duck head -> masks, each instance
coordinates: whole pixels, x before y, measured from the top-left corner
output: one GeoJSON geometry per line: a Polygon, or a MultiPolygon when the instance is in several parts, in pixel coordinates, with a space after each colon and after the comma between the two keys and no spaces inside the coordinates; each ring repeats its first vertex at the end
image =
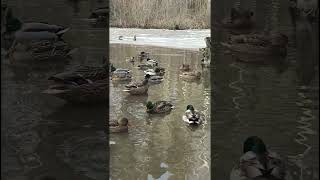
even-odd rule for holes
{"type": "Polygon", "coordinates": [[[120,126],[127,126],[128,124],[128,119],[126,118],[121,118],[118,122],[120,126]]]}
{"type": "Polygon", "coordinates": [[[194,110],[194,109],[193,105],[187,105],[187,106],[186,110],[190,110],[192,113],[194,110]]]}
{"type": "Polygon", "coordinates": [[[243,153],[245,153],[249,151],[251,151],[259,155],[259,154],[263,154],[268,151],[267,150],[266,146],[263,141],[259,137],[255,136],[250,136],[252,137],[248,137],[245,141],[243,147],[243,153]]]}
{"type": "Polygon", "coordinates": [[[154,70],[156,73],[160,73],[160,68],[156,67],[158,68],[154,68],[156,69],[154,70]]]}
{"type": "Polygon", "coordinates": [[[148,110],[153,109],[154,106],[152,102],[150,101],[148,101],[146,105],[147,109],[148,110]]]}
{"type": "Polygon", "coordinates": [[[151,75],[150,74],[146,74],[145,77],[146,80],[150,79],[151,75]]]}
{"type": "Polygon", "coordinates": [[[112,63],[110,67],[111,68],[111,72],[114,72],[116,69],[113,65],[112,63]]]}
{"type": "Polygon", "coordinates": [[[9,8],[6,15],[6,32],[14,32],[18,30],[22,27],[22,22],[18,19],[13,16],[12,10],[13,9],[9,8]]]}

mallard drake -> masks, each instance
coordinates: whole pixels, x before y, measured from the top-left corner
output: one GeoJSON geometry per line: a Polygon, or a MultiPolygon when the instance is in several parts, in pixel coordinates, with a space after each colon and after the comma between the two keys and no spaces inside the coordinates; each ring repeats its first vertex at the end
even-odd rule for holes
{"type": "Polygon", "coordinates": [[[159,66],[158,65],[158,61],[148,58],[147,57],[147,61],[146,64],[151,65],[153,67],[159,66]]]}
{"type": "Polygon", "coordinates": [[[12,33],[17,31],[24,32],[39,32],[43,31],[53,33],[60,37],[66,32],[70,29],[62,26],[56,25],[40,22],[32,22],[24,23],[17,18],[13,16],[12,10],[10,9],[9,8],[6,17],[6,33],[12,33]]]}
{"type": "Polygon", "coordinates": [[[111,80],[114,81],[131,81],[132,77],[132,75],[131,75],[129,70],[125,69],[118,69],[114,71],[113,71],[111,76],[111,80]]]}
{"type": "Polygon", "coordinates": [[[185,80],[199,80],[201,77],[201,72],[195,71],[191,71],[193,72],[182,72],[182,74],[180,74],[180,77],[185,80]]]}
{"type": "Polygon", "coordinates": [[[93,82],[80,76],[76,77],[78,78],[72,77],[75,79],[73,80],[66,80],[62,83],[57,83],[51,86],[46,90],[42,92],[46,94],[52,95],[65,100],[73,104],[93,104],[104,103],[108,100],[109,94],[108,96],[107,90],[109,85],[109,81],[108,79],[100,80],[93,82]]]}
{"type": "Polygon", "coordinates": [[[290,174],[286,169],[286,165],[280,156],[274,152],[268,151],[266,146],[260,138],[256,136],[248,137],[244,143],[243,150],[243,155],[241,156],[239,164],[232,169],[230,176],[230,180],[258,179],[269,180],[291,180],[292,178],[290,174]]]}
{"type": "Polygon", "coordinates": [[[147,74],[146,76],[145,74],[145,79],[141,82],[138,83],[136,82],[131,83],[125,86],[126,88],[126,89],[122,91],[127,92],[132,95],[140,95],[147,94],[149,86],[148,81],[149,83],[149,79],[151,76],[147,74]]]}
{"type": "Polygon", "coordinates": [[[114,122],[110,122],[109,125],[109,132],[112,133],[117,133],[128,132],[128,119],[126,118],[122,118],[119,120],[114,122]]]}
{"type": "Polygon", "coordinates": [[[156,67],[153,69],[148,69],[143,72],[146,74],[148,74],[152,76],[163,76],[165,73],[165,69],[160,67],[156,67]]]}
{"type": "Polygon", "coordinates": [[[250,33],[253,28],[255,24],[252,18],[254,14],[252,11],[248,10],[244,10],[240,9],[238,10],[232,7],[230,17],[226,19],[221,23],[220,24],[221,27],[224,28],[231,30],[231,32],[236,33],[250,33]]]}
{"type": "Polygon", "coordinates": [[[186,111],[182,117],[182,120],[190,125],[197,125],[201,124],[204,120],[204,116],[202,114],[195,110],[193,106],[192,105],[188,105],[186,109],[186,111]]]}
{"type": "Polygon", "coordinates": [[[180,68],[180,71],[184,72],[188,72],[191,71],[190,65],[188,64],[182,64],[180,68]]]}
{"type": "Polygon", "coordinates": [[[171,102],[165,101],[158,101],[154,103],[153,103],[150,101],[148,101],[146,105],[146,112],[149,113],[154,114],[167,113],[171,111],[174,107],[171,102]]]}
{"type": "Polygon", "coordinates": [[[81,66],[77,68],[76,69],[61,73],[55,75],[48,78],[50,79],[47,80],[52,80],[57,83],[68,83],[72,82],[77,84],[80,85],[84,83],[80,83],[80,84],[76,81],[80,80],[80,81],[85,83],[89,82],[93,82],[98,80],[102,80],[108,78],[108,66],[106,62],[107,61],[106,57],[104,57],[102,58],[103,62],[102,63],[103,65],[99,67],[91,66],[81,66]]]}
{"type": "Polygon", "coordinates": [[[288,38],[286,35],[279,33],[272,33],[271,35],[259,34],[241,35],[231,36],[231,37],[228,43],[221,43],[224,47],[230,50],[232,54],[236,56],[240,61],[251,62],[256,62],[268,60],[273,59],[272,57],[285,57],[287,50],[288,38]]]}

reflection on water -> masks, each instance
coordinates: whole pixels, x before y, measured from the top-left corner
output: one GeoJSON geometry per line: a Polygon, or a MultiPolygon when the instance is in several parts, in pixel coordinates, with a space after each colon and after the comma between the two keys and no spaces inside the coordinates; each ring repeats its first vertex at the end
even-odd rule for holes
{"type": "Polygon", "coordinates": [[[286,67],[279,71],[277,66],[271,65],[256,65],[237,62],[229,55],[224,54],[218,43],[226,40],[226,32],[216,29],[214,31],[215,63],[214,79],[217,83],[214,99],[216,105],[214,109],[213,134],[214,140],[212,145],[213,161],[214,179],[224,179],[229,176],[231,169],[238,160],[242,152],[242,143],[248,136],[255,135],[260,136],[266,143],[270,149],[276,151],[288,160],[289,168],[295,179],[301,180],[306,179],[319,179],[318,152],[319,154],[318,137],[319,116],[318,112],[319,106],[318,96],[319,90],[318,67],[319,58],[318,51],[318,23],[312,24],[302,19],[297,20],[295,28],[291,23],[288,8],[288,2],[276,0],[271,1],[228,1],[215,3],[217,12],[215,16],[220,18],[227,15],[232,5],[237,4],[242,7],[253,8],[256,13],[257,30],[277,30],[289,36],[288,54],[286,60],[286,67]]]}
{"type": "Polygon", "coordinates": [[[161,67],[166,69],[164,81],[160,84],[150,86],[148,96],[128,96],[126,92],[122,92],[125,84],[119,84],[111,83],[110,90],[110,119],[117,119],[120,117],[128,117],[130,125],[128,134],[111,134],[110,141],[115,142],[110,145],[110,167],[111,179],[159,179],[163,180],[168,179],[210,179],[209,167],[210,155],[209,151],[210,129],[210,122],[206,121],[203,125],[195,129],[190,129],[182,120],[182,116],[188,104],[193,104],[200,112],[204,113],[207,120],[210,120],[210,98],[209,71],[203,71],[202,77],[199,83],[182,81],[179,77],[179,68],[183,62],[191,64],[191,67],[201,70],[200,59],[199,53],[190,51],[159,48],[111,44],[110,51],[111,62],[116,67],[127,68],[132,70],[134,80],[142,80],[144,73],[136,68],[138,61],[133,65],[125,61],[126,57],[135,56],[141,51],[149,52],[151,56],[158,60],[161,67]],[[168,115],[150,115],[145,113],[145,105],[148,100],[154,101],[161,100],[166,100],[170,101],[175,105],[175,109],[168,115]]]}
{"type": "Polygon", "coordinates": [[[15,15],[25,21],[39,21],[71,27],[71,30],[64,35],[64,40],[79,49],[68,64],[55,62],[38,64],[33,62],[17,60],[13,65],[8,65],[8,60],[1,56],[1,74],[2,116],[1,120],[2,154],[4,165],[1,178],[6,179],[37,179],[47,175],[63,180],[71,180],[104,179],[108,176],[107,172],[106,151],[107,144],[104,129],[106,114],[106,107],[75,107],[67,105],[61,100],[41,93],[49,84],[47,78],[52,75],[66,70],[80,64],[89,65],[100,65],[102,56],[106,53],[107,47],[106,38],[106,31],[100,28],[93,28],[87,20],[91,10],[100,7],[105,7],[106,1],[99,1],[93,0],[73,2],[78,5],[74,7],[70,5],[71,1],[66,0],[48,1],[33,0],[29,1],[15,0],[7,0],[8,6],[12,8],[15,15]]]}

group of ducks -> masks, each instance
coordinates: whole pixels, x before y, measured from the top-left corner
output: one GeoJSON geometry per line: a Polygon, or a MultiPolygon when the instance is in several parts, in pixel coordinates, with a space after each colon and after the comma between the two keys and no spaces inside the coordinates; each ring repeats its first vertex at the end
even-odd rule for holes
{"type": "MultiPolygon", "coordinates": [[[[228,30],[230,34],[228,42],[221,43],[221,45],[229,51],[237,60],[245,62],[256,63],[271,61],[279,58],[284,59],[287,54],[288,37],[281,33],[276,32],[264,33],[254,33],[255,23],[253,19],[254,13],[249,10],[244,10],[232,8],[230,16],[228,19],[218,24],[218,27],[228,30]]],[[[230,177],[230,180],[252,179],[259,180],[288,180],[293,178],[287,170],[284,161],[275,153],[267,150],[266,146],[262,140],[259,137],[253,136],[248,138],[244,143],[243,155],[241,156],[240,161],[232,170],[230,177]]]]}
{"type": "MultiPolygon", "coordinates": [[[[130,82],[126,85],[123,91],[128,93],[130,95],[147,95],[148,91],[150,85],[154,84],[158,84],[162,82],[165,74],[165,69],[159,66],[159,61],[149,58],[149,53],[141,52],[138,56],[140,63],[137,67],[145,73],[144,79],[140,82],[131,82],[132,78],[131,72],[129,69],[115,68],[112,64],[110,65],[111,79],[114,82],[130,82]]],[[[146,112],[152,114],[161,114],[170,113],[174,106],[171,102],[167,101],[160,101],[154,102],[149,101],[146,105],[146,112]]],[[[201,124],[204,120],[204,115],[194,109],[193,105],[188,105],[185,112],[182,117],[182,120],[190,125],[197,125],[201,124]]],[[[180,77],[185,80],[199,80],[201,77],[201,72],[194,71],[189,67],[191,66],[183,63],[180,69],[180,77]]],[[[117,121],[110,121],[109,125],[109,129],[111,133],[124,132],[128,132],[128,119],[122,118],[117,121]]],[[[135,58],[132,57],[126,60],[127,62],[135,63],[135,58]]]]}
{"type": "MultiPolygon", "coordinates": [[[[6,40],[10,40],[12,44],[6,54],[12,62],[14,58],[13,56],[18,45],[22,45],[27,50],[31,51],[32,56],[38,54],[31,59],[36,60],[47,60],[54,57],[54,63],[58,60],[67,60],[66,56],[70,55],[75,50],[71,50],[68,44],[61,37],[70,29],[62,26],[40,22],[24,22],[13,16],[11,8],[5,8],[4,23],[5,27],[2,32],[6,40]]],[[[103,61],[101,66],[79,66],[74,69],[57,74],[47,78],[54,83],[46,90],[42,92],[65,100],[68,102],[76,104],[90,104],[105,103],[108,99],[107,89],[109,81],[109,67],[107,63],[107,58],[103,56],[103,61]]],[[[96,18],[99,22],[106,17],[106,8],[99,8],[91,13],[90,18],[96,18]]]]}
{"type": "MultiPolygon", "coordinates": [[[[70,30],[70,28],[58,25],[46,23],[47,22],[23,22],[13,15],[12,9],[5,6],[4,10],[3,19],[4,27],[2,30],[3,39],[10,44],[7,51],[6,56],[9,57],[10,62],[13,62],[14,58],[14,54],[19,46],[22,45],[26,51],[31,55],[32,59],[37,60],[47,60],[52,58],[59,59],[65,59],[75,52],[76,48],[72,49],[67,42],[65,42],[62,38],[63,35],[70,30]]],[[[107,12],[106,8],[98,8],[92,12],[90,18],[94,19],[98,22],[105,20],[106,22],[107,12]]]]}
{"type": "Polygon", "coordinates": [[[230,17],[226,20],[218,25],[220,27],[228,30],[231,34],[228,41],[220,44],[225,48],[240,61],[247,62],[264,62],[273,60],[278,57],[285,58],[287,54],[288,37],[283,34],[278,32],[260,33],[254,33],[255,23],[253,19],[254,12],[248,10],[244,10],[232,8],[231,11],[230,17]]]}

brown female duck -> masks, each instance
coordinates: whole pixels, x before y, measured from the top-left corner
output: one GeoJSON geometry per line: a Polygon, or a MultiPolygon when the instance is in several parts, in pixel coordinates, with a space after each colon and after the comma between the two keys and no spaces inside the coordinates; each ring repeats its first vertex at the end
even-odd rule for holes
{"type": "Polygon", "coordinates": [[[93,82],[80,76],[78,76],[78,78],[73,77],[73,79],[70,79],[63,82],[65,83],[57,83],[54,85],[50,86],[47,90],[43,91],[43,93],[55,96],[69,102],[73,104],[91,104],[104,103],[108,100],[108,96],[107,89],[109,85],[109,81],[108,79],[100,80],[93,82]]]}
{"type": "Polygon", "coordinates": [[[112,122],[109,122],[109,132],[112,133],[119,133],[128,132],[128,119],[126,118],[121,118],[120,120],[112,122]]]}
{"type": "MultiPolygon", "coordinates": [[[[44,93],[52,95],[63,99],[72,103],[92,103],[105,102],[108,98],[107,89],[109,81],[108,76],[108,68],[106,64],[101,67],[83,66],[75,70],[57,74],[48,78],[48,79],[53,81],[55,85],[51,85],[44,93]]],[[[107,58],[103,57],[104,65],[107,58]]]]}
{"type": "Polygon", "coordinates": [[[272,59],[275,57],[285,57],[287,48],[288,41],[288,37],[286,35],[279,33],[273,33],[269,35],[262,34],[258,34],[240,35],[231,36],[229,42],[225,43],[221,43],[224,47],[231,51],[232,54],[237,57],[238,60],[246,62],[261,62],[272,59]]]}

